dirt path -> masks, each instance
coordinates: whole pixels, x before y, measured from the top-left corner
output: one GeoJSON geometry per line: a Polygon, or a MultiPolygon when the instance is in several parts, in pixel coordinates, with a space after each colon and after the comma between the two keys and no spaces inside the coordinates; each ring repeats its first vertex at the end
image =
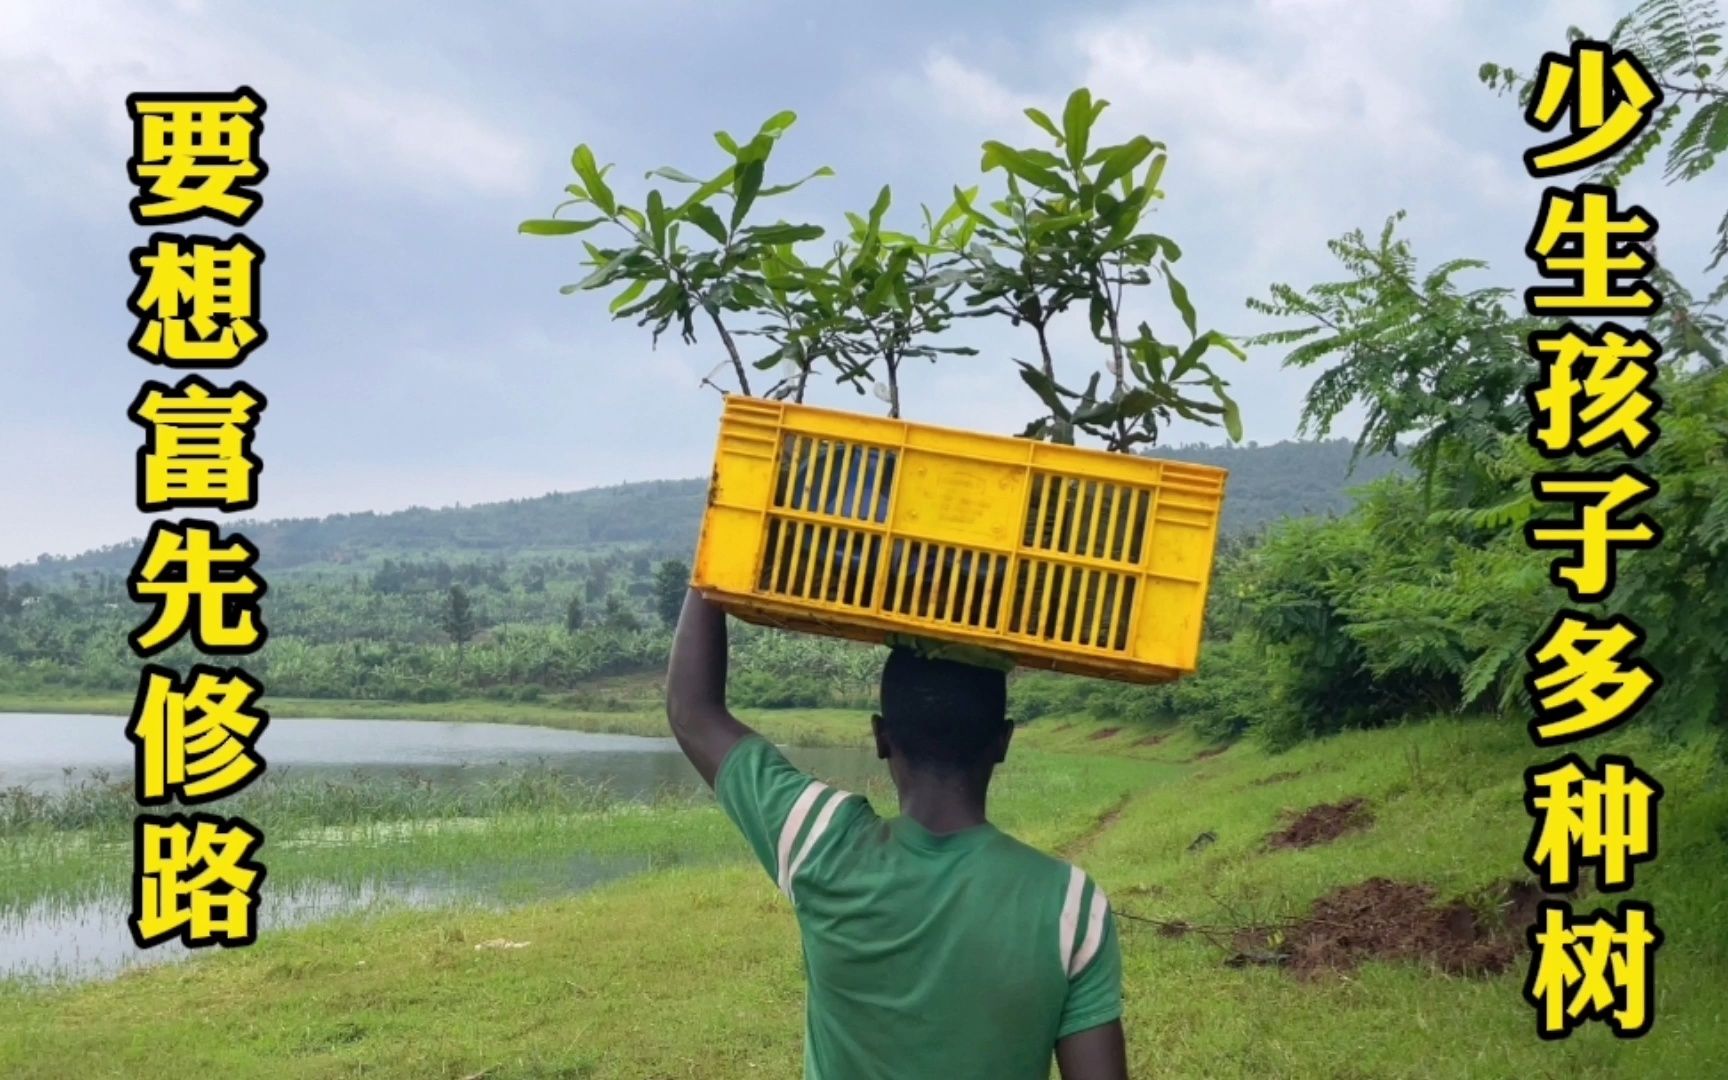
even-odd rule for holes
{"type": "Polygon", "coordinates": [[[1148,789],[1140,789],[1124,796],[1111,805],[1105,812],[1098,816],[1085,832],[1061,848],[1060,853],[1064,859],[1076,859],[1089,850],[1097,840],[1117,822],[1129,804],[1148,789]]]}

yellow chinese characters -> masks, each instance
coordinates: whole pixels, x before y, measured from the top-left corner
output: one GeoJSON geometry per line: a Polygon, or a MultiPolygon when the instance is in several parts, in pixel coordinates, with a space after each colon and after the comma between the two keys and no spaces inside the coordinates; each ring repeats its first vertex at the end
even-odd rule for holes
{"type": "Polygon", "coordinates": [[[1578,884],[1578,866],[1587,864],[1596,868],[1596,884],[1604,891],[1624,890],[1633,884],[1632,865],[1657,856],[1657,804],[1664,794],[1660,785],[1626,758],[1606,755],[1599,759],[1599,771],[1591,773],[1582,759],[1570,754],[1558,761],[1526,770],[1526,807],[1536,820],[1524,860],[1547,889],[1569,889],[1578,884]]]}
{"type": "Polygon", "coordinates": [[[198,506],[240,511],[257,505],[257,475],[263,465],[250,449],[259,415],[267,403],[262,394],[242,381],[224,393],[194,375],[172,388],[158,382],[147,382],[127,415],[146,428],[149,437],[139,454],[137,506],[142,511],[198,506]]]}
{"type": "Polygon", "coordinates": [[[269,722],[267,713],[251,706],[264,688],[243,671],[217,669],[201,665],[193,669],[189,687],[181,685],[172,670],[152,665],[146,668],[127,734],[136,746],[136,800],[145,805],[160,804],[174,798],[191,805],[235,794],[263,772],[265,763],[255,750],[255,742],[269,722]]]}
{"type": "Polygon", "coordinates": [[[1538,923],[1528,932],[1534,958],[1523,996],[1538,1010],[1537,1033],[1544,1039],[1563,1039],[1585,1020],[1605,1020],[1617,1035],[1631,1037],[1647,1032],[1653,1018],[1654,952],[1663,940],[1650,906],[1629,900],[1618,905],[1618,917],[1599,910],[1591,918],[1578,918],[1567,904],[1550,901],[1541,905],[1538,923]]]}
{"type": "Polygon", "coordinates": [[[1572,501],[1580,512],[1572,523],[1530,522],[1524,527],[1529,547],[1570,549],[1571,560],[1556,559],[1550,575],[1556,585],[1565,585],[1575,603],[1602,600],[1614,587],[1618,548],[1639,549],[1653,547],[1661,541],[1661,529],[1646,515],[1625,522],[1614,517],[1617,511],[1656,495],[1658,488],[1655,481],[1629,466],[1607,474],[1544,474],[1533,477],[1533,487],[1538,498],[1572,501]]]}
{"type": "Polygon", "coordinates": [[[1542,276],[1567,282],[1562,286],[1530,288],[1525,291],[1527,309],[1533,314],[1653,314],[1660,307],[1660,297],[1646,281],[1627,281],[1650,270],[1653,261],[1640,245],[1650,242],[1656,234],[1658,222],[1636,206],[1620,214],[1614,189],[1596,185],[1582,185],[1573,192],[1553,187],[1545,193],[1538,223],[1525,250],[1542,276]]]}
{"type": "MultiPolygon", "coordinates": [[[[1538,374],[1524,392],[1532,415],[1526,441],[1546,459],[1593,455],[1613,447],[1633,459],[1650,449],[1662,433],[1652,418],[1663,402],[1655,389],[1661,347],[1652,336],[1608,321],[1589,329],[1569,321],[1528,335],[1538,374]]],[[[1630,889],[1636,865],[1655,859],[1661,785],[1623,756],[1602,755],[1593,769],[1576,753],[1525,770],[1525,808],[1534,820],[1523,861],[1546,891],[1572,891],[1584,884],[1582,868],[1594,870],[1594,885],[1605,892],[1630,889]]],[[[1527,937],[1533,955],[1523,995],[1538,1013],[1538,1035],[1562,1040],[1585,1021],[1603,1021],[1620,1037],[1635,1037],[1650,1029],[1654,1015],[1654,952],[1663,940],[1649,905],[1627,900],[1612,914],[1575,915],[1567,902],[1546,901],[1527,937]]],[[[1655,267],[1656,219],[1638,206],[1620,207],[1614,187],[1582,182],[1572,189],[1548,187],[1525,249],[1546,284],[1524,290],[1525,310],[1534,317],[1656,315],[1663,298],[1643,277],[1655,267]]],[[[1639,138],[1656,117],[1664,92],[1631,51],[1575,39],[1568,53],[1547,53],[1531,85],[1525,119],[1532,127],[1559,136],[1523,154],[1528,174],[1541,178],[1594,166],[1627,153],[1598,177],[1611,179],[1649,149],[1639,138]]],[[[1602,734],[1637,714],[1663,685],[1658,671],[1633,655],[1646,639],[1640,627],[1624,614],[1605,618],[1562,609],[1527,652],[1532,740],[1540,747],[1602,734]]],[[[1627,512],[1660,493],[1657,482],[1629,464],[1606,471],[1537,473],[1531,483],[1537,499],[1572,503],[1571,521],[1535,520],[1524,524],[1524,538],[1530,549],[1566,551],[1550,565],[1549,578],[1577,603],[1605,602],[1616,585],[1619,549],[1649,549],[1661,543],[1663,531],[1648,515],[1627,512]]]]}
{"type": "Polygon", "coordinates": [[[1645,634],[1623,615],[1602,622],[1577,612],[1561,612],[1526,655],[1533,673],[1526,680],[1537,717],[1530,728],[1537,745],[1548,745],[1602,733],[1630,718],[1653,696],[1662,683],[1658,674],[1641,660],[1628,660],[1625,655],[1642,644],[1645,634]]]}
{"type": "Polygon", "coordinates": [[[175,366],[233,366],[266,341],[266,329],[258,322],[260,265],[265,253],[242,235],[225,242],[208,238],[155,234],[148,245],[132,251],[132,265],[140,280],[127,305],[140,321],[129,344],[133,353],[148,361],[175,366]]]}
{"type": "Polygon", "coordinates": [[[1529,389],[1529,401],[1534,420],[1529,442],[1548,457],[1591,453],[1618,442],[1629,455],[1640,454],[1660,433],[1648,419],[1661,402],[1651,387],[1656,375],[1655,361],[1662,350],[1648,333],[1627,330],[1609,322],[1592,335],[1569,323],[1558,331],[1533,333],[1528,345],[1542,367],[1539,381],[1529,389]]]}
{"type": "Polygon", "coordinates": [[[214,524],[187,519],[179,523],[155,522],[127,584],[132,600],[157,604],[149,621],[130,635],[133,649],[140,656],[155,655],[189,632],[198,649],[212,653],[246,653],[263,645],[267,631],[259,619],[258,602],[267,589],[262,579],[251,571],[259,553],[249,541],[238,535],[221,544],[214,524]]]}
{"type": "Polygon", "coordinates": [[[1606,44],[1579,40],[1572,45],[1570,56],[1554,53],[1546,55],[1537,74],[1526,115],[1527,122],[1543,131],[1551,131],[1565,114],[1570,116],[1570,135],[1525,153],[1526,166],[1533,177],[1574,170],[1605,160],[1633,140],[1651,120],[1664,95],[1634,54],[1624,50],[1611,55],[1606,44]]]}
{"type": "Polygon", "coordinates": [[[267,164],[257,159],[257,138],[263,127],[264,100],[248,87],[242,87],[232,94],[131,94],[126,101],[133,122],[134,152],[128,164],[129,177],[143,192],[131,201],[132,218],[139,224],[179,222],[204,214],[240,226],[261,206],[261,195],[250,189],[267,175],[267,164]]]}
{"type": "Polygon", "coordinates": [[[128,926],[141,949],[177,937],[187,946],[243,946],[255,940],[258,891],[266,875],[265,867],[249,858],[263,841],[262,833],[243,821],[197,814],[156,817],[142,815],[135,820],[134,906],[128,926]]]}

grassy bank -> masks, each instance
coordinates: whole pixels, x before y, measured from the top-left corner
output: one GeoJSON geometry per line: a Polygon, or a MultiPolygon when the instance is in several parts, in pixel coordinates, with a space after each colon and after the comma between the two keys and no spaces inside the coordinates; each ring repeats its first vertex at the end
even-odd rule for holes
{"type": "MultiPolygon", "coordinates": [[[[1007,828],[1085,864],[1103,883],[1122,919],[1131,1053],[1138,1075],[1229,1077],[1604,1077],[1717,1075],[1728,1058],[1728,906],[1719,893],[1728,868],[1728,791],[1710,769],[1710,747],[1661,750],[1630,733],[1599,744],[1630,753],[1665,783],[1660,861],[1639,871],[1638,897],[1652,901],[1669,940],[1659,955],[1658,1024],[1646,1039],[1622,1042],[1593,1027],[1558,1045],[1536,1040],[1531,1010],[1519,999],[1525,957],[1496,976],[1450,976],[1420,962],[1378,962],[1302,978],[1279,966],[1227,966],[1234,945],[1212,934],[1172,932],[1172,926],[1238,927],[1298,916],[1329,890],[1376,876],[1431,883],[1438,899],[1462,898],[1492,913],[1497,883],[1529,876],[1519,865],[1529,826],[1519,801],[1522,768],[1538,759],[1516,726],[1454,720],[1338,737],[1273,758],[1245,745],[1214,754],[1180,733],[1166,738],[1060,721],[1033,725],[1003,779],[993,814],[1007,828]],[[1297,850],[1268,849],[1265,841],[1296,809],[1359,797],[1365,820],[1332,842],[1297,850]]],[[[268,935],[253,948],[63,991],[0,991],[0,1074],[25,1077],[146,1075],[165,1063],[241,1076],[647,1077],[797,1075],[803,992],[795,926],[783,902],[708,805],[661,809],[643,836],[709,829],[732,853],[726,865],[672,867],[570,898],[502,911],[410,912],[268,935]]],[[[579,846],[622,837],[609,826],[568,840],[579,846]]]]}

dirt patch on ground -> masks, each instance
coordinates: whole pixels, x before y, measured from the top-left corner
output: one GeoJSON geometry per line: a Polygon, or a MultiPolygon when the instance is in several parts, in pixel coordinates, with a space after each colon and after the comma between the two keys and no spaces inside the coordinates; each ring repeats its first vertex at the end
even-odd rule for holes
{"type": "Polygon", "coordinates": [[[1085,833],[1063,848],[1062,852],[1065,857],[1074,858],[1086,852],[1100,836],[1114,826],[1132,799],[1132,794],[1121,798],[1098,817],[1085,833]]]}
{"type": "Polygon", "coordinates": [[[1353,798],[1341,802],[1314,806],[1294,816],[1284,828],[1267,837],[1266,846],[1272,849],[1300,849],[1331,842],[1346,834],[1368,828],[1373,819],[1364,799],[1353,798]]]}
{"type": "Polygon", "coordinates": [[[1118,727],[1103,729],[1092,734],[1089,738],[1092,741],[1099,741],[1109,739],[1115,737],[1122,729],[1118,727]]]}
{"type": "Polygon", "coordinates": [[[1492,974],[1507,970],[1523,954],[1523,931],[1535,915],[1541,892],[1531,883],[1507,883],[1501,886],[1502,902],[1491,905],[1495,914],[1485,919],[1476,907],[1461,899],[1437,905],[1433,888],[1426,884],[1375,878],[1335,890],[1316,901],[1308,914],[1274,931],[1258,929],[1238,932],[1233,943],[1240,951],[1232,962],[1274,962],[1305,978],[1323,972],[1352,970],[1366,960],[1383,959],[1423,962],[1451,974],[1471,975],[1492,974]]]}
{"type": "Polygon", "coordinates": [[[1219,755],[1229,748],[1228,744],[1207,748],[1200,751],[1190,758],[1188,762],[1199,762],[1219,755]]]}
{"type": "Polygon", "coordinates": [[[1072,722],[1062,724],[1052,729],[1052,733],[1060,733],[1071,729],[1074,726],[1072,722]]]}
{"type": "Polygon", "coordinates": [[[1144,747],[1157,746],[1169,738],[1171,732],[1163,732],[1145,736],[1135,741],[1133,745],[1137,747],[1144,747]]]}
{"type": "Polygon", "coordinates": [[[1297,778],[1302,774],[1295,771],[1279,771],[1251,782],[1250,786],[1268,786],[1297,778]]]}

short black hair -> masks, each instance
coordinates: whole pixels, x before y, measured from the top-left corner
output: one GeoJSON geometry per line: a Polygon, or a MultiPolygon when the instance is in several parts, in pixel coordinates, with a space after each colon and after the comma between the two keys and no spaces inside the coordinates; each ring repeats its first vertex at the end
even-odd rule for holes
{"type": "Polygon", "coordinates": [[[949,660],[931,658],[905,647],[893,648],[884,666],[880,686],[880,714],[885,732],[911,767],[948,772],[963,772],[991,765],[990,753],[1008,725],[1006,713],[1006,674],[1000,671],[949,660]]]}

